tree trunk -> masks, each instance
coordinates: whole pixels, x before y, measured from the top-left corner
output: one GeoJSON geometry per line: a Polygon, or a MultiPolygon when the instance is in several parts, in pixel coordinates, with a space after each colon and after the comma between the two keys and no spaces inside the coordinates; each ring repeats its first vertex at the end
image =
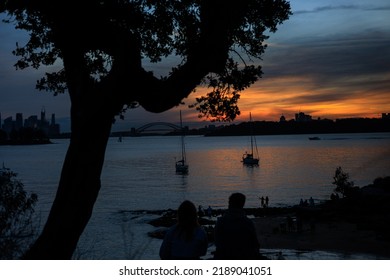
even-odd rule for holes
{"type": "Polygon", "coordinates": [[[81,235],[91,216],[94,204],[98,195],[101,186],[100,177],[103,164],[106,147],[112,123],[112,117],[101,114],[99,115],[80,117],[72,120],[73,126],[71,140],[64,163],[57,193],[52,208],[45,226],[41,235],[29,251],[25,254],[24,258],[29,259],[70,259],[72,256],[81,235]]]}
{"type": "Polygon", "coordinates": [[[24,256],[25,259],[71,259],[79,239],[92,214],[94,204],[97,198],[101,185],[100,179],[107,143],[110,133],[113,120],[115,115],[111,100],[107,101],[111,92],[105,92],[97,87],[85,73],[82,56],[70,50],[69,52],[64,52],[64,64],[67,76],[67,82],[72,104],[71,113],[71,139],[64,162],[57,192],[48,219],[40,236],[24,256]]]}

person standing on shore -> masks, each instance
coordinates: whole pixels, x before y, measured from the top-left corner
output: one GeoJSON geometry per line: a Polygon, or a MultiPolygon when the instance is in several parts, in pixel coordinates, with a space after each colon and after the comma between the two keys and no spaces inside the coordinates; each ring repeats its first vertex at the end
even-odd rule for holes
{"type": "Polygon", "coordinates": [[[227,212],[222,217],[218,218],[215,228],[215,243],[216,249],[214,257],[216,259],[257,259],[260,257],[259,252],[259,248],[260,248],[255,228],[253,222],[247,217],[243,208],[244,207],[246,198],[244,194],[240,193],[233,193],[229,198],[229,204],[227,212]]]}
{"type": "Polygon", "coordinates": [[[263,195],[260,199],[260,196],[259,198],[261,201],[261,208],[264,208],[265,207],[265,203],[264,200],[265,202],[263,195]]]}
{"type": "Polygon", "coordinates": [[[159,253],[161,259],[200,259],[200,257],[205,255],[207,251],[208,243],[207,235],[204,229],[199,225],[198,221],[197,210],[194,204],[190,201],[186,200],[179,205],[177,216],[178,222],[168,230],[161,245],[159,253]]]}

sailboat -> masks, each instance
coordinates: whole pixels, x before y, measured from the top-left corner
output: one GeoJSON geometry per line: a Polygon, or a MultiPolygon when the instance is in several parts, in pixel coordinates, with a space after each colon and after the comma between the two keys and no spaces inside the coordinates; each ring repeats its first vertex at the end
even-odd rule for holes
{"type": "Polygon", "coordinates": [[[188,172],[189,166],[186,161],[186,155],[184,139],[184,131],[182,125],[182,119],[181,110],[180,112],[180,120],[181,138],[181,159],[175,162],[177,163],[175,165],[176,169],[176,173],[181,174],[187,174],[188,172]]]}
{"type": "Polygon", "coordinates": [[[242,160],[243,164],[249,166],[258,165],[259,163],[259,159],[256,141],[256,139],[253,134],[253,124],[251,114],[250,112],[250,133],[251,133],[250,137],[251,149],[250,153],[246,152],[244,154],[242,158],[242,160]],[[254,152],[256,152],[256,156],[255,157],[254,152]]]}

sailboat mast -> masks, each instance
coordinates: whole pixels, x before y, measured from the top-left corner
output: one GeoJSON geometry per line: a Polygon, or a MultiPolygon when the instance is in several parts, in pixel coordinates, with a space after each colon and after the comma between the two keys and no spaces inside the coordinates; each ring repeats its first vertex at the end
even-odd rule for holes
{"type": "Polygon", "coordinates": [[[253,156],[253,127],[251,113],[250,111],[250,131],[251,135],[250,139],[251,143],[251,153],[253,156]]]}
{"type": "Polygon", "coordinates": [[[180,124],[181,134],[181,138],[182,154],[182,159],[184,163],[186,159],[185,158],[185,152],[184,137],[184,132],[182,122],[182,114],[180,109],[180,124]]]}

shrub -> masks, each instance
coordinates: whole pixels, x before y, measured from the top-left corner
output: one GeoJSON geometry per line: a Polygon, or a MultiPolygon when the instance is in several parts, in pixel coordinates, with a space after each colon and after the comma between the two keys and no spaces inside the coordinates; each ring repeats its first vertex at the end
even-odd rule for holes
{"type": "Polygon", "coordinates": [[[390,176],[386,176],[388,177],[379,177],[375,179],[373,183],[373,187],[381,188],[382,189],[386,191],[390,191],[390,176]]]}
{"type": "Polygon", "coordinates": [[[37,195],[34,193],[28,195],[24,189],[24,185],[20,181],[16,179],[17,174],[4,167],[0,170],[0,259],[14,259],[19,257],[27,247],[31,241],[34,233],[33,219],[34,207],[37,201],[37,195]]]}

